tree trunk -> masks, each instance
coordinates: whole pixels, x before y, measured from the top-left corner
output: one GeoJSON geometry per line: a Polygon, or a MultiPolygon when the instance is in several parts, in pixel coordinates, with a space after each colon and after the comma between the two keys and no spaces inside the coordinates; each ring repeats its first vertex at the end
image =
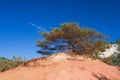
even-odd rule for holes
{"type": "Polygon", "coordinates": [[[73,42],[72,45],[72,52],[75,52],[75,48],[73,42]]]}

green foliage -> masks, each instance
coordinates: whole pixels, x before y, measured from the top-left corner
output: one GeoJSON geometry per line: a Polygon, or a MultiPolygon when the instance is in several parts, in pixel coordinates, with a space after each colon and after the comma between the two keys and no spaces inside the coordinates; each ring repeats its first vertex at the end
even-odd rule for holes
{"type": "Polygon", "coordinates": [[[118,44],[118,51],[120,51],[120,38],[117,38],[116,41],[117,46],[118,44]]]}
{"type": "MultiPolygon", "coordinates": [[[[120,66],[120,54],[117,55],[119,56],[112,56],[107,58],[101,59],[102,61],[110,65],[119,66],[120,66]]],[[[120,38],[116,39],[116,42],[115,42],[118,46],[118,51],[120,51],[120,38]]]]}
{"type": "Polygon", "coordinates": [[[120,44],[118,44],[118,51],[120,51],[120,44]]]}
{"type": "Polygon", "coordinates": [[[113,58],[115,57],[111,56],[111,57],[101,59],[100,57],[99,60],[101,60],[105,63],[109,65],[113,65],[113,58]]]}
{"type": "Polygon", "coordinates": [[[0,57],[0,61],[3,61],[8,60],[8,59],[4,57],[0,57]]]}
{"type": "Polygon", "coordinates": [[[18,66],[23,63],[24,63],[25,59],[24,61],[21,57],[16,57],[14,55],[12,60],[10,60],[4,57],[0,57],[0,72],[6,71],[7,70],[18,66]]]}
{"type": "MultiPolygon", "coordinates": [[[[110,65],[120,66],[120,54],[118,54],[117,58],[116,56],[112,56],[108,58],[103,59],[103,63],[104,62],[110,65]]],[[[120,51],[120,39],[118,39],[120,38],[116,39],[116,43],[118,46],[118,51],[120,51]]]]}
{"type": "Polygon", "coordinates": [[[120,44],[120,38],[117,38],[116,40],[116,44],[120,44]]]}
{"type": "Polygon", "coordinates": [[[120,66],[120,53],[117,57],[113,57],[112,62],[114,63],[112,65],[120,66]]]}
{"type": "Polygon", "coordinates": [[[43,54],[49,54],[57,52],[72,52],[74,53],[88,55],[93,56],[93,53],[97,53],[99,51],[104,49],[106,44],[107,44],[103,39],[107,38],[107,37],[100,33],[92,29],[87,28],[83,28],[81,27],[76,23],[63,23],[65,24],[61,24],[61,28],[55,28],[51,30],[53,31],[49,32],[44,32],[39,34],[41,35],[46,39],[42,41],[39,40],[37,44],[40,48],[40,51],[39,49],[38,53],[43,54]]]}
{"type": "Polygon", "coordinates": [[[120,66],[120,53],[117,57],[113,56],[107,58],[101,59],[102,61],[110,65],[116,66],[120,66]]]}

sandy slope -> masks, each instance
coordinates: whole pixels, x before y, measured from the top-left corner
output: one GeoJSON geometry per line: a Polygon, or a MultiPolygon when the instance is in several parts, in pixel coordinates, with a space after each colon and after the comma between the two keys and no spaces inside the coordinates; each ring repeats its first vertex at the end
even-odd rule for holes
{"type": "Polygon", "coordinates": [[[18,67],[11,70],[5,71],[7,72],[0,73],[0,80],[108,80],[106,79],[99,79],[96,77],[95,76],[101,77],[103,75],[110,79],[111,80],[120,80],[120,72],[116,67],[110,66],[98,60],[84,59],[86,60],[76,59],[78,60],[73,59],[69,56],[65,54],[61,54],[57,55],[53,55],[49,57],[44,58],[36,59],[29,61],[24,65],[18,67]]]}

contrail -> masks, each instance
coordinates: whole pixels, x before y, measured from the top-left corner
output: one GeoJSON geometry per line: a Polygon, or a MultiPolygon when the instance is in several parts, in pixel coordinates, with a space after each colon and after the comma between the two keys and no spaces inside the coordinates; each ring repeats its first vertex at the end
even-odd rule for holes
{"type": "Polygon", "coordinates": [[[36,23],[29,22],[30,25],[34,27],[39,31],[48,31],[46,29],[39,25],[34,24],[36,23]]]}

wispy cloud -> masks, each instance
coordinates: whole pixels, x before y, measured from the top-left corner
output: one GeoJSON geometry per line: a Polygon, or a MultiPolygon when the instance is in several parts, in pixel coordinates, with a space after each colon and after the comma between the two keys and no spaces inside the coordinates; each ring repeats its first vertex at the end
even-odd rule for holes
{"type": "Polygon", "coordinates": [[[40,25],[34,24],[36,23],[29,22],[29,25],[33,26],[35,28],[39,31],[47,31],[45,28],[40,25]]]}

